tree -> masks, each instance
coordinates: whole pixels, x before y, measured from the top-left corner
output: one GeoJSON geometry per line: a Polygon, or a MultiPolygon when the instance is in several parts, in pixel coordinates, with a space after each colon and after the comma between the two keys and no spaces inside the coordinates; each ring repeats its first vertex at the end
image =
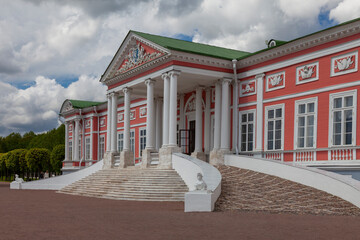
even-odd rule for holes
{"type": "Polygon", "coordinates": [[[2,178],[0,179],[4,180],[3,179],[4,174],[6,179],[8,175],[8,169],[6,167],[6,160],[8,157],[8,153],[3,153],[2,155],[1,153],[0,160],[0,170],[2,178]]]}
{"type": "Polygon", "coordinates": [[[28,167],[30,171],[37,172],[49,170],[51,170],[50,159],[50,152],[48,149],[42,148],[35,148],[28,150],[28,151],[25,156],[26,161],[27,163],[27,167],[28,167]]]}
{"type": "Polygon", "coordinates": [[[52,168],[55,172],[60,173],[62,166],[62,162],[65,158],[65,146],[64,144],[60,144],[56,146],[55,146],[52,151],[51,154],[51,164],[52,168]]]}
{"type": "Polygon", "coordinates": [[[22,174],[23,175],[26,170],[27,172],[26,160],[25,162],[25,157],[27,150],[23,149],[16,149],[9,152],[7,157],[5,160],[6,166],[9,171],[14,174],[22,174]]]}

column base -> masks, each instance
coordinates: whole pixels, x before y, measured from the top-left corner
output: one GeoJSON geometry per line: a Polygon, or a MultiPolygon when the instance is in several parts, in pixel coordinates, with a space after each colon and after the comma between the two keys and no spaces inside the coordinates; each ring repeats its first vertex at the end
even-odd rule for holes
{"type": "Polygon", "coordinates": [[[123,150],[120,154],[120,159],[119,168],[125,168],[129,166],[134,166],[134,155],[132,151],[128,150],[123,150]]]}
{"type": "Polygon", "coordinates": [[[142,152],[142,159],[141,168],[146,168],[150,167],[151,163],[151,153],[155,152],[155,150],[153,149],[147,149],[145,148],[142,152]]]}
{"type": "Polygon", "coordinates": [[[203,152],[193,152],[192,154],[191,152],[191,157],[193,157],[203,161],[206,161],[206,154],[203,152]]]}
{"type": "Polygon", "coordinates": [[[110,169],[114,166],[114,162],[115,160],[112,153],[108,151],[106,152],[105,153],[103,159],[103,168],[101,169],[110,169]]]}
{"type": "Polygon", "coordinates": [[[232,152],[229,150],[219,149],[215,149],[210,152],[210,157],[209,164],[217,166],[224,165],[224,156],[225,154],[229,154],[232,152]]]}
{"type": "Polygon", "coordinates": [[[158,168],[165,169],[172,169],[172,153],[177,153],[181,152],[181,148],[177,146],[164,146],[159,149],[159,163],[158,168]]]}

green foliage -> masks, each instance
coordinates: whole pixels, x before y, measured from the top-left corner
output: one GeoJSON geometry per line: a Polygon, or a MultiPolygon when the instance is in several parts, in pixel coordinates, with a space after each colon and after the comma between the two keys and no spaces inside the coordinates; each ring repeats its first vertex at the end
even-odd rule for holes
{"type": "Polygon", "coordinates": [[[11,172],[16,173],[24,173],[27,169],[25,158],[25,157],[27,150],[25,149],[16,149],[9,152],[7,157],[5,160],[6,166],[11,172]]]}
{"type": "Polygon", "coordinates": [[[60,173],[60,171],[62,167],[62,161],[64,160],[65,156],[65,146],[64,144],[60,144],[56,146],[55,146],[52,151],[51,154],[51,164],[52,168],[55,172],[60,173]]]}
{"type": "Polygon", "coordinates": [[[48,149],[42,148],[33,148],[29,150],[28,150],[25,156],[26,162],[27,162],[27,166],[31,171],[35,172],[44,171],[48,170],[51,171],[50,158],[50,152],[48,149]]]}
{"type": "Polygon", "coordinates": [[[0,171],[5,171],[6,169],[6,160],[8,156],[8,153],[1,153],[0,156],[0,171]]]}

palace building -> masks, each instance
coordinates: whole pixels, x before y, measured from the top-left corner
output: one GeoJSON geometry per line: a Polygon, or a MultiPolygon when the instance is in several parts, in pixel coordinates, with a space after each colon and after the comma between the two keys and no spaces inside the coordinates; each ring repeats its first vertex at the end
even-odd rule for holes
{"type": "Polygon", "coordinates": [[[66,152],[62,171],[67,173],[104,159],[104,168],[123,167],[138,165],[144,167],[171,168],[171,153],[182,152],[215,165],[223,164],[225,154],[241,154],[297,164],[339,170],[354,170],[360,167],[360,122],[358,118],[360,110],[360,78],[358,57],[360,46],[360,18],[289,41],[270,40],[266,49],[253,53],[196,43],[133,31],[129,31],[100,80],[107,88],[107,102],[96,102],[66,99],[59,113],[65,119],[66,139],[66,152]]]}

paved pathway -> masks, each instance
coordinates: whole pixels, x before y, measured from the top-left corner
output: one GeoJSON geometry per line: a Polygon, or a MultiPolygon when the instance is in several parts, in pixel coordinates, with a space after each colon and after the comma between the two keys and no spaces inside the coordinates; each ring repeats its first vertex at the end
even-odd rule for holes
{"type": "Polygon", "coordinates": [[[80,240],[135,239],[148,240],[207,239],[225,240],[240,239],[274,239],[278,240],[287,239],[322,239],[326,240],[333,239],[339,240],[358,239],[360,235],[360,217],[348,216],[318,216],[314,215],[276,214],[264,212],[246,212],[242,211],[205,213],[184,213],[183,203],[173,202],[136,202],[102,199],[77,196],[55,193],[55,191],[37,190],[9,190],[9,184],[0,184],[0,239],[8,240],[29,239],[47,239],[56,240],[73,239],[80,240]]]}
{"type": "Polygon", "coordinates": [[[216,211],[263,211],[275,213],[315,214],[320,215],[349,215],[360,216],[360,209],[348,202],[322,191],[300,184],[273,176],[261,173],[229,166],[223,166],[218,168],[223,175],[222,184],[222,193],[216,205],[216,211]]]}

